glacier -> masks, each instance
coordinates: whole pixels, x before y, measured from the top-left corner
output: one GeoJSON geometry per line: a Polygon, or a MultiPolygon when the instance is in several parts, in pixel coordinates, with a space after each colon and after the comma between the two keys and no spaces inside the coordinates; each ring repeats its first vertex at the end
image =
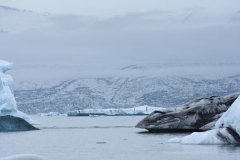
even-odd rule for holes
{"type": "Polygon", "coordinates": [[[37,124],[38,124],[38,122],[34,120],[29,116],[22,112],[17,109],[17,104],[14,95],[14,90],[13,92],[14,87],[14,83],[13,78],[9,75],[5,73],[13,68],[13,64],[9,62],[1,60],[0,61],[0,117],[4,119],[5,121],[2,121],[0,125],[0,129],[8,128],[12,129],[11,125],[5,122],[8,119],[12,119],[8,121],[11,122],[21,123],[21,119],[25,120],[27,122],[32,125],[37,124]],[[6,124],[2,124],[3,122],[6,124]]]}
{"type": "Polygon", "coordinates": [[[240,114],[240,97],[238,97],[231,106],[218,120],[215,125],[215,128],[209,131],[203,132],[195,132],[190,135],[185,136],[181,138],[173,138],[167,141],[171,143],[192,144],[239,144],[240,142],[240,114]]]}

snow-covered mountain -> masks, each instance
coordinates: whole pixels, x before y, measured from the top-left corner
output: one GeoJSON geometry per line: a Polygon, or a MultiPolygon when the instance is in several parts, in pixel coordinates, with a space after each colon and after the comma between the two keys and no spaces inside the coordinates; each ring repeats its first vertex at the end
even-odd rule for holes
{"type": "Polygon", "coordinates": [[[125,108],[146,105],[160,107],[166,107],[179,105],[185,103],[194,99],[199,98],[217,95],[223,95],[240,91],[240,75],[216,79],[205,78],[172,76],[173,77],[142,77],[122,78],[124,77],[116,78],[82,78],[73,80],[69,80],[54,84],[42,83],[43,84],[33,83],[26,83],[28,84],[21,83],[17,84],[15,93],[19,108],[21,110],[28,113],[37,113],[56,112],[65,113],[69,111],[87,108],[125,108]]]}

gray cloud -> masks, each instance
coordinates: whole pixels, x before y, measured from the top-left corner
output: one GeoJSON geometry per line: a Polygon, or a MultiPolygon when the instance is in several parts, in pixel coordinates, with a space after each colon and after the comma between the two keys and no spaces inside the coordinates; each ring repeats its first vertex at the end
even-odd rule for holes
{"type": "Polygon", "coordinates": [[[109,68],[109,75],[115,70],[130,65],[135,65],[152,67],[161,66],[185,66],[193,66],[240,65],[239,59],[240,46],[239,48],[240,36],[240,24],[238,20],[239,15],[238,11],[234,11],[230,14],[219,15],[211,14],[206,9],[197,7],[185,10],[181,12],[163,11],[132,12],[127,14],[106,19],[86,16],[64,15],[40,14],[18,10],[0,10],[6,18],[4,20],[0,19],[0,28],[7,33],[0,33],[0,54],[2,59],[13,61],[20,70],[26,70],[30,68],[38,68],[40,73],[43,74],[50,68],[54,70],[61,69],[65,72],[64,67],[73,70],[80,70],[81,72],[72,71],[72,75],[90,72],[96,75],[109,68]]]}

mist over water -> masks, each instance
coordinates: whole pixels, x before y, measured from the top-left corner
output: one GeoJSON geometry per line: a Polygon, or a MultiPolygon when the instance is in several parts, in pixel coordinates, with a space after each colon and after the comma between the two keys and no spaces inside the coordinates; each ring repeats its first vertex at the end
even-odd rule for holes
{"type": "MultiPolygon", "coordinates": [[[[17,81],[29,79],[34,80],[40,80],[69,79],[83,77],[146,76],[172,76],[176,75],[185,76],[191,75],[214,76],[222,76],[235,75],[239,74],[240,43],[240,16],[239,11],[233,1],[227,3],[219,2],[217,7],[212,6],[204,1],[201,5],[196,2],[186,1],[185,5],[176,3],[176,6],[164,3],[167,7],[163,9],[160,4],[157,8],[142,10],[143,6],[137,7],[132,6],[127,10],[123,10],[120,4],[117,15],[113,13],[106,17],[100,14],[98,16],[98,10],[88,15],[79,13],[73,14],[56,14],[40,12],[30,3],[22,8],[14,8],[6,6],[0,6],[0,49],[1,59],[12,61],[15,65],[15,70],[11,72],[17,81]]],[[[20,7],[17,2],[8,4],[11,6],[20,7]]],[[[149,2],[146,6],[150,7],[153,2],[149,2]]],[[[110,7],[115,8],[109,2],[110,7]]],[[[38,8],[41,9],[40,3],[38,8]]],[[[100,7],[104,8],[104,4],[100,7]]],[[[59,9],[59,13],[63,10],[59,9]]]]}

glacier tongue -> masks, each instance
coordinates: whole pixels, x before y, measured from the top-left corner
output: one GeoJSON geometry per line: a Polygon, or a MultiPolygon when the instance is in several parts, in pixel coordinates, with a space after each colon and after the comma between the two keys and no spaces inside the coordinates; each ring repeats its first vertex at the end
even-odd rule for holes
{"type": "Polygon", "coordinates": [[[12,115],[11,116],[22,118],[31,124],[38,124],[38,122],[37,122],[32,119],[27,115],[18,110],[17,107],[16,101],[14,95],[13,89],[14,87],[14,83],[13,79],[10,75],[6,74],[7,71],[12,69],[13,68],[13,64],[6,61],[0,60],[0,116],[12,115]]]}

